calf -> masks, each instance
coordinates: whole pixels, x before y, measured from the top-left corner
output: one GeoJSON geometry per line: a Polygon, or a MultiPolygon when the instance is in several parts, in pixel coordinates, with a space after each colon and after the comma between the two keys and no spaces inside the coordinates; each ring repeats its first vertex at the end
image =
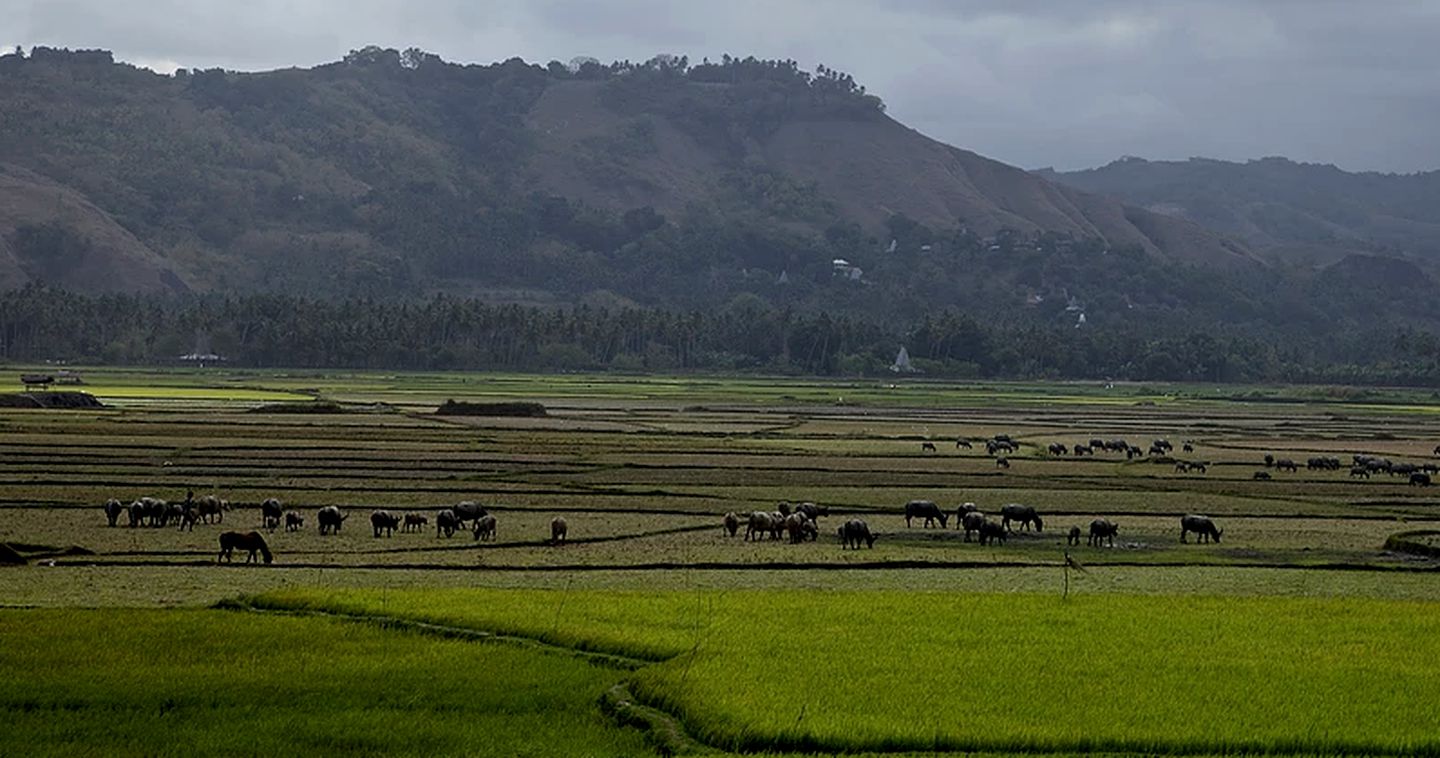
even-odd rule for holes
{"type": "Polygon", "coordinates": [[[303,528],[304,518],[299,514],[293,511],[285,512],[285,531],[289,532],[294,531],[298,531],[303,528]]]}

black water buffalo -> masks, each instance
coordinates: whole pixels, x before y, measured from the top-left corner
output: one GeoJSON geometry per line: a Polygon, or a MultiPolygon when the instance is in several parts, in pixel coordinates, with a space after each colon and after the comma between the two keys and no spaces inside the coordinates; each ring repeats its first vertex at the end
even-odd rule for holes
{"type": "Polygon", "coordinates": [[[487,509],[472,501],[462,501],[451,508],[457,521],[457,527],[463,527],[468,522],[472,522],[488,514],[487,509]]]}
{"type": "Polygon", "coordinates": [[[206,523],[223,523],[224,512],[230,509],[229,502],[214,495],[205,495],[196,500],[197,516],[206,523]]]}
{"type": "Polygon", "coordinates": [[[820,506],[812,502],[806,501],[794,506],[794,511],[802,514],[812,521],[818,521],[818,517],[828,515],[828,507],[824,506],[820,506]]]}
{"type": "Polygon", "coordinates": [[[261,507],[263,528],[274,529],[279,526],[283,517],[283,505],[278,499],[270,498],[262,502],[261,507]]]}
{"type": "Polygon", "coordinates": [[[303,528],[304,521],[304,517],[298,513],[293,511],[285,512],[285,531],[290,532],[297,532],[303,528]]]}
{"type": "Polygon", "coordinates": [[[818,528],[815,522],[807,517],[803,513],[796,511],[785,518],[785,525],[791,544],[798,544],[808,540],[813,541],[818,538],[818,528]]]}
{"type": "Polygon", "coordinates": [[[1193,441],[1187,440],[1182,443],[1182,451],[1188,453],[1194,452],[1194,445],[1193,441]]]}
{"type": "Polygon", "coordinates": [[[995,463],[997,468],[1010,469],[1010,463],[1007,458],[1003,456],[996,458],[995,463]]]}
{"type": "Polygon", "coordinates": [[[558,516],[553,518],[550,525],[551,541],[551,545],[560,545],[566,542],[568,534],[568,522],[564,517],[558,516]]]}
{"type": "Polygon", "coordinates": [[[973,533],[979,532],[982,526],[987,520],[983,513],[976,511],[965,513],[961,521],[961,526],[965,532],[965,541],[969,542],[973,533]]]}
{"type": "Polygon", "coordinates": [[[978,530],[979,534],[979,543],[982,545],[987,545],[997,540],[1003,545],[1007,538],[1007,529],[1001,524],[993,521],[985,520],[980,526],[978,530]]]}
{"type": "Polygon", "coordinates": [[[428,517],[424,515],[409,513],[404,516],[402,528],[402,532],[418,532],[428,525],[429,521],[428,517]]]}
{"type": "Polygon", "coordinates": [[[1029,529],[1032,523],[1036,532],[1043,531],[1043,521],[1033,506],[1012,503],[1002,506],[1000,513],[1002,518],[1001,525],[1008,530],[1013,530],[1012,522],[1020,524],[1023,529],[1029,529]]]}
{"type": "Polygon", "coordinates": [[[1091,438],[1088,443],[1088,447],[1092,449],[1097,449],[1108,450],[1107,444],[1105,440],[1098,438],[1091,438]]]}
{"type": "Polygon", "coordinates": [[[922,453],[927,452],[937,452],[937,449],[934,443],[926,441],[922,443],[921,447],[922,453]]]}
{"type": "Polygon", "coordinates": [[[941,528],[945,528],[948,523],[948,516],[933,501],[925,500],[913,500],[906,503],[905,508],[905,518],[907,527],[911,527],[912,518],[924,518],[924,527],[928,528],[932,526],[935,521],[939,521],[941,528]]]}
{"type": "Polygon", "coordinates": [[[476,520],[473,531],[473,536],[476,541],[492,541],[496,538],[497,522],[496,517],[492,514],[489,514],[476,520]]]}
{"type": "Polygon", "coordinates": [[[111,498],[102,507],[108,522],[108,526],[115,527],[121,514],[126,510],[119,500],[111,498]]]}
{"type": "Polygon", "coordinates": [[[1067,537],[1067,545],[1072,546],[1078,546],[1082,533],[1080,526],[1072,526],[1068,532],[1067,537]]]}
{"type": "Polygon", "coordinates": [[[348,518],[348,514],[341,511],[339,507],[331,505],[321,508],[317,513],[317,521],[321,536],[333,531],[338,534],[341,529],[344,520],[348,518]]]}
{"type": "Polygon", "coordinates": [[[1217,543],[1221,540],[1222,530],[1218,529],[1212,520],[1206,516],[1190,514],[1181,517],[1181,542],[1186,542],[1187,533],[1197,533],[1197,542],[1202,541],[1206,542],[1213,541],[1217,543]]]}
{"type": "Polygon", "coordinates": [[[1263,471],[1258,471],[1253,474],[1252,478],[1255,480],[1271,480],[1272,478],[1269,472],[1263,471]]]}
{"type": "Polygon", "coordinates": [[[1113,539],[1118,530],[1118,525],[1103,518],[1097,518],[1090,523],[1087,545],[1098,547],[1102,540],[1106,540],[1109,547],[1113,547],[1113,539]]]}
{"type": "Polygon", "coordinates": [[[962,439],[957,439],[955,445],[957,449],[972,449],[972,444],[968,440],[962,439]]]}
{"type": "Polygon", "coordinates": [[[863,541],[868,548],[872,548],[877,537],[872,534],[867,524],[864,520],[856,518],[848,520],[837,530],[842,543],[842,549],[859,549],[863,541]]]}
{"type": "Polygon", "coordinates": [[[729,512],[724,515],[723,522],[724,529],[728,536],[733,538],[737,534],[740,522],[738,515],[733,512],[729,512]]]}
{"type": "Polygon", "coordinates": [[[768,512],[760,511],[754,511],[748,516],[747,529],[744,539],[748,541],[760,541],[764,539],[765,535],[774,533],[774,515],[768,512]]]}
{"type": "Polygon", "coordinates": [[[1160,438],[1152,441],[1152,447],[1160,449],[1168,452],[1173,451],[1173,445],[1166,439],[1160,438]]]}
{"type": "Polygon", "coordinates": [[[141,525],[145,522],[146,514],[145,505],[138,500],[133,502],[128,508],[128,525],[133,528],[141,525]]]}
{"type": "Polygon", "coordinates": [[[449,538],[461,527],[461,522],[453,508],[447,508],[438,511],[436,517],[437,533],[437,537],[442,536],[449,538]]]}
{"type": "Polygon", "coordinates": [[[1069,448],[1065,445],[1061,443],[1052,443],[1048,445],[1047,449],[1050,454],[1056,456],[1063,456],[1069,454],[1069,448]]]}
{"type": "Polygon", "coordinates": [[[383,532],[388,536],[392,536],[395,529],[400,528],[402,520],[401,515],[384,510],[377,510],[372,512],[370,519],[372,526],[374,537],[379,538],[383,532]]]}
{"type": "Polygon", "coordinates": [[[1371,474],[1370,470],[1363,466],[1353,466],[1350,470],[1350,476],[1357,478],[1362,477],[1367,479],[1370,478],[1371,474]]]}
{"type": "Polygon", "coordinates": [[[1094,455],[1094,450],[1092,446],[1086,445],[1076,444],[1073,448],[1072,452],[1074,456],[1079,457],[1085,455],[1094,455]]]}
{"type": "Polygon", "coordinates": [[[1413,486],[1430,486],[1432,482],[1430,474],[1417,472],[1410,474],[1408,483],[1413,486]]]}
{"type": "Polygon", "coordinates": [[[1293,460],[1287,459],[1277,459],[1274,464],[1274,468],[1278,471],[1284,470],[1287,471],[1294,472],[1298,471],[1298,466],[1293,460]]]}
{"type": "Polygon", "coordinates": [[[966,502],[957,508],[955,515],[957,522],[957,529],[963,528],[963,520],[966,514],[979,512],[979,508],[974,502],[966,502]]]}
{"type": "Polygon", "coordinates": [[[156,498],[142,497],[141,501],[144,506],[146,518],[150,527],[164,527],[169,520],[170,510],[168,502],[156,498]]]}

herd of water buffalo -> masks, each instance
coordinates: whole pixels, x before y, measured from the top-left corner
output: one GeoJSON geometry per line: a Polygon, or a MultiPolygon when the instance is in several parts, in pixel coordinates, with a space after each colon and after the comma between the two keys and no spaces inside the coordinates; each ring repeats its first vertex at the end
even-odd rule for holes
{"type": "MultiPolygon", "coordinates": [[[[196,498],[191,491],[181,503],[144,496],[127,506],[113,498],[102,506],[110,526],[117,526],[124,517],[130,527],[175,527],[193,530],[196,524],[222,523],[231,504],[210,494],[196,498]]],[[[775,510],[725,514],[723,521],[724,532],[733,538],[745,527],[744,540],[787,539],[793,543],[819,540],[819,520],[829,509],[807,501],[794,506],[782,501],[775,510]]],[[[957,529],[964,529],[966,543],[976,537],[981,545],[1003,543],[1016,529],[1042,531],[1043,519],[1033,506],[1011,503],[1000,507],[996,521],[968,501],[953,511],[957,529]]],[[[494,541],[498,519],[480,504],[467,500],[434,513],[436,536],[448,537],[468,528],[476,541],[494,541]]],[[[1155,439],[1147,450],[1119,439],[1094,439],[1085,444],[1049,443],[1044,449],[1052,456],[1085,456],[1103,452],[1123,454],[1130,460],[1139,456],[1171,456],[1175,447],[1166,439],[1155,439]]],[[[1407,477],[1410,485],[1429,486],[1440,467],[1433,463],[1398,463],[1376,455],[1354,454],[1349,475],[1366,478],[1379,473],[1407,477]]],[[[370,524],[375,538],[428,529],[432,520],[426,515],[377,509],[370,514],[370,524]]],[[[261,503],[262,528],[272,531],[282,526],[288,533],[304,528],[305,516],[272,498],[261,503]]],[[[917,518],[925,528],[947,528],[951,515],[931,500],[912,500],[904,505],[905,525],[912,528],[917,518]]],[[[258,551],[270,563],[271,554],[260,532],[226,532],[222,534],[220,560],[229,560],[234,548],[248,549],[252,561],[258,551]]],[[[849,518],[836,531],[843,548],[873,547],[877,537],[863,518],[849,518]]],[[[1207,516],[1192,514],[1181,517],[1180,541],[1195,533],[1198,541],[1220,541],[1222,532],[1207,516]]],[[[314,520],[321,535],[340,532],[349,514],[336,505],[317,509],[314,520]]],[[[982,442],[1001,467],[1010,465],[1004,456],[1020,450],[1019,443],[1003,433],[982,442]]],[[[1113,544],[1119,526],[1103,517],[1089,523],[1088,545],[1113,544]]],[[[1254,472],[1255,479],[1272,479],[1270,471],[1297,472],[1301,466],[1293,460],[1267,455],[1263,457],[1264,469],[1254,472]]],[[[1337,471],[1345,467],[1339,457],[1316,456],[1305,462],[1307,470],[1337,471]]],[[[569,525],[563,516],[550,521],[550,545],[565,543],[569,525]]],[[[1204,473],[1210,464],[1205,461],[1175,460],[1177,470],[1204,473]]],[[[1077,545],[1085,534],[1079,525],[1069,528],[1066,544],[1077,545]]],[[[976,441],[957,439],[956,448],[972,448],[976,441]]],[[[1196,442],[1183,441],[1182,451],[1193,454],[1196,442]]],[[[934,443],[924,442],[921,452],[937,452],[934,443]]],[[[1433,453],[1440,456],[1440,445],[1433,453]]]]}
{"type": "MultiPolygon", "coordinates": [[[[730,512],[722,519],[725,533],[734,538],[745,526],[744,541],[754,541],[787,539],[793,544],[818,540],[820,516],[828,515],[828,508],[809,502],[793,505],[781,501],[775,511],[756,511],[745,514],[730,512]]],[[[955,509],[956,528],[964,530],[966,543],[978,538],[980,545],[1003,543],[1016,530],[1043,531],[1043,519],[1033,506],[1014,503],[1001,506],[998,521],[990,519],[974,502],[966,502],[955,509]]],[[[933,501],[916,499],[906,503],[903,510],[906,527],[911,529],[919,519],[923,528],[948,528],[951,515],[933,501]]],[[[873,547],[877,538],[865,520],[851,517],[837,529],[843,548],[873,547]]],[[[1208,516],[1188,514],[1181,518],[1180,542],[1187,542],[1187,536],[1192,533],[1202,542],[1220,542],[1222,532],[1208,516]]],[[[1112,547],[1120,526],[1104,517],[1090,522],[1087,544],[1099,547],[1103,541],[1112,547]]],[[[1084,533],[1078,525],[1068,531],[1067,544],[1078,545],[1084,533]]]]}

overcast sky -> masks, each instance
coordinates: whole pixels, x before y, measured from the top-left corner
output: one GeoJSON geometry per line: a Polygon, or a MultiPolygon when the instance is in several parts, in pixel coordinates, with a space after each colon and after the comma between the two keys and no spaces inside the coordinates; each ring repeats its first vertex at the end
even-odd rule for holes
{"type": "Polygon", "coordinates": [[[1440,169],[1440,0],[1152,0],[1148,2],[1109,0],[728,0],[722,2],[639,0],[108,0],[0,0],[0,44],[108,48],[123,60],[168,72],[178,66],[256,70],[327,63],[366,43],[399,48],[417,46],[456,62],[488,62],[518,56],[537,62],[587,55],[602,59],[645,59],[663,51],[717,59],[722,53],[796,59],[809,70],[820,63],[848,72],[885,100],[893,117],[934,137],[1024,167],[1093,167],[1127,154],[1162,160],[1201,156],[1240,160],[1276,154],[1356,170],[1410,171],[1440,169]]]}

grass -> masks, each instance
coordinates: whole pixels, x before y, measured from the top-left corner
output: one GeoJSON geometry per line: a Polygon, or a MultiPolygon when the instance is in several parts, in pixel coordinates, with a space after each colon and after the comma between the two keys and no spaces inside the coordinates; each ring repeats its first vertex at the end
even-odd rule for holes
{"type": "Polygon", "coordinates": [[[410,616],[540,638],[557,644],[669,660],[637,672],[631,686],[645,700],[679,713],[695,734],[712,744],[735,750],[956,750],[989,752],[1338,753],[1438,754],[1432,703],[1440,692],[1440,607],[1427,603],[1351,599],[1091,596],[1062,601],[1054,596],[980,594],[762,591],[667,593],[451,590],[379,594],[372,592],[279,592],[257,599],[262,606],[410,616]]]}
{"type": "Polygon", "coordinates": [[[613,727],[593,704],[621,675],[568,656],[519,647],[441,639],[320,618],[293,618],[215,611],[8,611],[0,612],[0,667],[7,685],[0,689],[0,754],[36,756],[249,754],[254,755],[488,755],[501,756],[598,755],[630,756],[650,754],[638,733],[613,727]]]}

